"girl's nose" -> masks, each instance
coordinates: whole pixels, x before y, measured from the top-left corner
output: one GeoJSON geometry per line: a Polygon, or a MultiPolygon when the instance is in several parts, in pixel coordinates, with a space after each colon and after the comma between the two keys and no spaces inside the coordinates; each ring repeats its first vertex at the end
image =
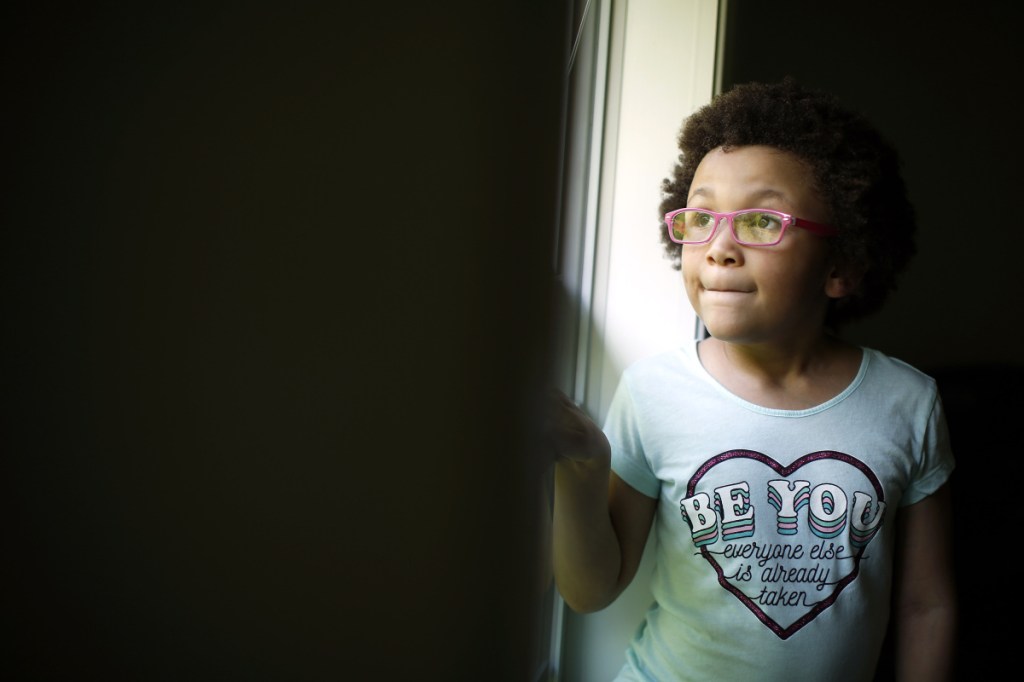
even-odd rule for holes
{"type": "Polygon", "coordinates": [[[742,246],[736,242],[730,222],[727,218],[721,218],[711,240],[707,245],[707,261],[717,264],[738,264],[742,262],[742,246]]]}

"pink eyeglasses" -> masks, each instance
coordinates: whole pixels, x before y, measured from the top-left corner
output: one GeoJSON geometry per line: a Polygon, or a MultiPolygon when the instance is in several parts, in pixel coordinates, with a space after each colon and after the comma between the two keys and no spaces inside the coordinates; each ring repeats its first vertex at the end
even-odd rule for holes
{"type": "Polygon", "coordinates": [[[692,245],[708,243],[724,220],[728,222],[736,243],[752,246],[769,246],[778,244],[782,239],[787,228],[792,225],[822,236],[835,236],[839,231],[830,226],[798,218],[790,214],[769,209],[747,209],[723,213],[703,209],[683,208],[666,214],[664,219],[669,231],[669,237],[675,243],[692,245]]]}

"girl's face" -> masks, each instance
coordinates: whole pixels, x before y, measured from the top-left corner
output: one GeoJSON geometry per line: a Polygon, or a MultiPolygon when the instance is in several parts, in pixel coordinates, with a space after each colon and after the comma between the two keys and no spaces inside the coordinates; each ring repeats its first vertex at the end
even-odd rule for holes
{"type": "MultiPolygon", "coordinates": [[[[741,344],[791,344],[817,340],[822,333],[828,298],[846,295],[845,282],[833,268],[825,238],[790,225],[780,243],[773,246],[745,246],[737,243],[726,223],[721,224],[708,244],[682,246],[682,270],[688,298],[714,338],[741,344]]],[[[817,223],[829,223],[828,210],[814,188],[810,170],[796,155],[767,146],[744,146],[724,152],[720,147],[708,153],[697,167],[686,206],[724,212],[754,208],[776,209],[817,223]]]]}

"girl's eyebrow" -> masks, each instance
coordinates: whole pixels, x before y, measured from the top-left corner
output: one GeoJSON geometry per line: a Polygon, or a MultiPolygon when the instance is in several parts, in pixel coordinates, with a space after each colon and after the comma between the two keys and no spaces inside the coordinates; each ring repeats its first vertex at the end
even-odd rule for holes
{"type": "MultiPolygon", "coordinates": [[[[786,200],[787,196],[785,193],[775,189],[766,187],[753,192],[748,195],[750,199],[758,201],[771,199],[786,200]]],[[[714,198],[714,193],[713,189],[702,186],[691,190],[688,200],[701,196],[707,198],[714,198]]]]}
{"type": "Polygon", "coordinates": [[[703,187],[698,187],[691,190],[688,200],[697,196],[712,197],[714,193],[710,189],[703,187]]]}
{"type": "Polygon", "coordinates": [[[765,199],[777,199],[784,200],[787,198],[784,192],[769,188],[765,188],[751,195],[752,196],[756,196],[758,200],[765,199]]]}

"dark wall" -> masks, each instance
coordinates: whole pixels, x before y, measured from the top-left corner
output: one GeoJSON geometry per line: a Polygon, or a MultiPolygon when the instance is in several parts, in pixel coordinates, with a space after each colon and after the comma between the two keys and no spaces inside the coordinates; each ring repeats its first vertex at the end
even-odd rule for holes
{"type": "Polygon", "coordinates": [[[3,616],[14,629],[1,662],[3,679],[133,680],[526,679],[534,664],[539,596],[536,530],[540,474],[529,407],[546,372],[549,251],[554,216],[565,35],[563,3],[388,3],[369,10],[366,3],[67,3],[6,4],[1,16],[5,107],[2,271],[4,416],[2,434],[5,590],[3,616]]]}
{"type": "Polygon", "coordinates": [[[1024,374],[1024,356],[1018,330],[1021,307],[1011,216],[1020,193],[1022,151],[1018,97],[1024,46],[1018,36],[1024,11],[1019,3],[988,2],[960,3],[921,0],[832,3],[791,0],[729,0],[723,86],[754,80],[775,80],[787,75],[835,93],[871,119],[902,152],[906,180],[918,215],[918,253],[884,311],[845,330],[848,339],[880,349],[920,367],[938,379],[958,465],[953,477],[955,550],[962,617],[957,679],[993,677],[1012,664],[1013,645],[1002,614],[1015,612],[1021,603],[1006,580],[990,574],[981,558],[1002,556],[1014,514],[1010,498],[984,496],[985,523],[977,523],[978,493],[995,476],[1012,482],[1021,468],[1012,427],[1021,404],[1017,391],[1024,374]],[[966,234],[949,217],[975,214],[977,227],[966,234]]]}

